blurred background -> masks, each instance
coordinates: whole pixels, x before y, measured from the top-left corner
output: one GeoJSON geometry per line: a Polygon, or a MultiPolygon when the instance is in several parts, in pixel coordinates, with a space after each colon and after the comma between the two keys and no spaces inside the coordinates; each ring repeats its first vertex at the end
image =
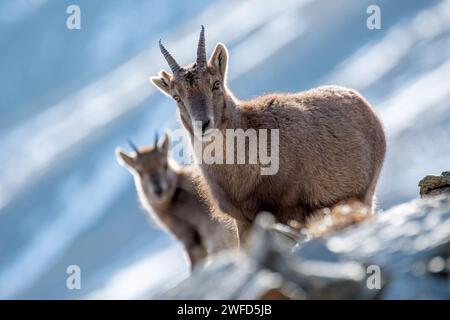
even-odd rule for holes
{"type": "Polygon", "coordinates": [[[154,131],[178,127],[175,115],[175,104],[153,87],[147,79],[167,66],[158,49],[157,42],[160,37],[181,64],[194,60],[200,24],[205,24],[208,55],[219,40],[230,49],[229,84],[236,96],[243,99],[271,91],[298,91],[324,84],[335,84],[356,88],[373,104],[383,121],[388,135],[388,154],[378,187],[378,204],[381,211],[418,195],[417,183],[425,174],[438,174],[450,167],[450,1],[300,0],[273,1],[265,0],[233,1],[77,0],[7,0],[0,3],[0,224],[0,298],[38,299],[69,298],[86,299],[143,298],[171,287],[189,275],[179,244],[154,226],[138,203],[131,175],[116,163],[114,152],[116,146],[127,148],[126,138],[130,137],[138,144],[152,143],[154,131]],[[81,268],[81,290],[66,289],[66,268],[73,263],[81,268]],[[368,30],[366,8],[373,3],[381,7],[381,30],[368,30]],[[74,3],[81,8],[81,30],[68,30],[66,8],[74,3]]]}

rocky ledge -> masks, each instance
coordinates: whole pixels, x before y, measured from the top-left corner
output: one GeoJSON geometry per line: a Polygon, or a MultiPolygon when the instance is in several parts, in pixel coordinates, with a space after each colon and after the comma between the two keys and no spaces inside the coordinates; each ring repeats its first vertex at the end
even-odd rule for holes
{"type": "Polygon", "coordinates": [[[223,252],[212,259],[210,263],[195,270],[191,276],[174,288],[155,298],[170,299],[450,299],[450,172],[445,172],[440,176],[427,176],[419,184],[422,197],[372,216],[346,228],[316,237],[310,237],[289,227],[275,224],[270,214],[261,214],[258,218],[247,250],[223,252]]]}

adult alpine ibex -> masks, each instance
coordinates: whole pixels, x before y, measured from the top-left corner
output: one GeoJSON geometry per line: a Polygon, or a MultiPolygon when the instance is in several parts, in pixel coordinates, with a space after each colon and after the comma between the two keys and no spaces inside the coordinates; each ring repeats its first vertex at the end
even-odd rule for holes
{"type": "Polygon", "coordinates": [[[316,209],[333,206],[344,200],[353,199],[360,201],[371,208],[376,184],[384,159],[386,146],[385,137],[381,123],[368,102],[354,90],[336,86],[326,86],[291,94],[267,94],[248,101],[237,100],[226,86],[228,51],[222,43],[217,44],[209,60],[206,59],[204,29],[202,25],[198,46],[196,63],[182,68],[160,42],[160,49],[172,72],[160,71],[159,75],[150,79],[156,87],[176,101],[181,122],[190,135],[192,143],[196,139],[194,123],[202,122],[201,128],[203,132],[209,129],[218,129],[224,133],[228,129],[279,129],[279,171],[274,175],[260,175],[259,164],[201,164],[202,173],[215,199],[222,210],[237,219],[240,234],[247,231],[259,211],[270,211],[281,223],[290,220],[305,221],[316,209]]]}
{"type": "Polygon", "coordinates": [[[192,268],[208,255],[226,249],[230,249],[238,246],[238,238],[235,223],[230,220],[228,226],[212,217],[208,203],[203,200],[199,190],[199,178],[198,169],[193,167],[183,167],[178,165],[168,157],[169,138],[166,132],[163,139],[159,144],[156,137],[154,146],[150,146],[138,148],[130,143],[136,154],[130,155],[120,149],[116,149],[116,155],[119,163],[127,167],[133,175],[140,200],[146,210],[160,226],[181,241],[185,248],[192,268]]]}

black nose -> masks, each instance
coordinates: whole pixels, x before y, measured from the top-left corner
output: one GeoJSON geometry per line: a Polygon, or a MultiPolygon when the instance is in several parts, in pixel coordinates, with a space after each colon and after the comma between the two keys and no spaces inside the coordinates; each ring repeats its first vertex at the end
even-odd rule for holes
{"type": "Polygon", "coordinates": [[[202,125],[202,132],[204,133],[208,126],[209,126],[210,122],[210,120],[207,120],[203,122],[202,125]]]}
{"type": "Polygon", "coordinates": [[[154,191],[157,196],[160,196],[162,193],[162,188],[159,186],[158,186],[154,188],[154,191]]]}

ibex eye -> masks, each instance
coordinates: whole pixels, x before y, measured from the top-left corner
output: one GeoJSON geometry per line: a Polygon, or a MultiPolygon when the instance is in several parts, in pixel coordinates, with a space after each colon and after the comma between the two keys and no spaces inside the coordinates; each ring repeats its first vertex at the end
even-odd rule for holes
{"type": "Polygon", "coordinates": [[[176,95],[173,96],[173,97],[176,102],[180,102],[181,100],[180,96],[176,95]]]}
{"type": "Polygon", "coordinates": [[[215,81],[213,85],[213,90],[218,90],[220,87],[220,81],[215,81]]]}

